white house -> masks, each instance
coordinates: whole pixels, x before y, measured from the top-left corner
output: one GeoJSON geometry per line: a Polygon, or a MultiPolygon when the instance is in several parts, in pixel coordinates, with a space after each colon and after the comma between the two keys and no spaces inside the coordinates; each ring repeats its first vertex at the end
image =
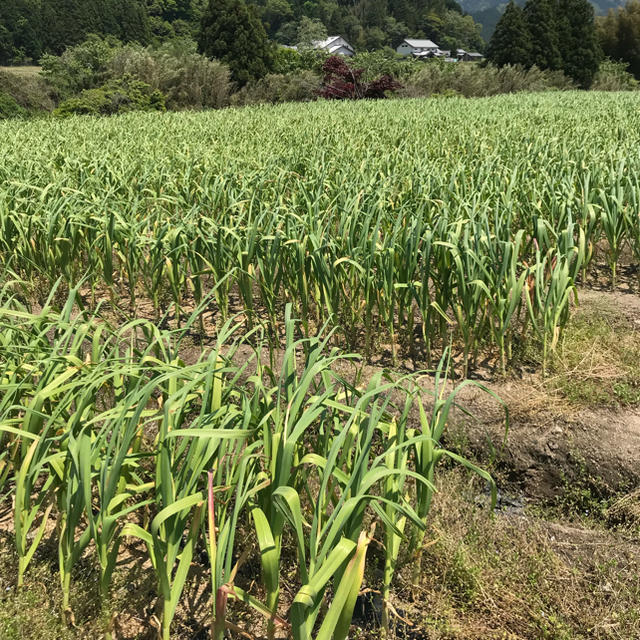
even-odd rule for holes
{"type": "Polygon", "coordinates": [[[405,38],[397,48],[397,52],[402,55],[412,55],[418,57],[425,57],[429,55],[440,55],[441,53],[437,44],[430,40],[426,39],[419,39],[405,38]]]}
{"type": "Polygon", "coordinates": [[[327,51],[330,55],[341,55],[350,57],[355,55],[355,49],[341,36],[331,36],[326,39],[312,42],[313,48],[327,51]]]}

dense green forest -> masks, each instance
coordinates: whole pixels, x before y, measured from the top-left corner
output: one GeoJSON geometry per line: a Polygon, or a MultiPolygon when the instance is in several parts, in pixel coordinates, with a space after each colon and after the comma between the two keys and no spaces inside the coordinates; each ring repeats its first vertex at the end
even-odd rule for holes
{"type": "Polygon", "coordinates": [[[146,43],[152,38],[151,22],[147,7],[139,0],[13,0],[0,3],[0,62],[5,63],[38,60],[43,53],[60,54],[67,46],[79,43],[90,33],[110,34],[124,40],[146,43]]]}
{"type": "MultiPolygon", "coordinates": [[[[485,40],[489,40],[500,18],[504,12],[509,0],[459,0],[461,6],[465,12],[472,16],[475,21],[481,24],[482,28],[482,35],[485,40]]],[[[614,10],[624,4],[624,0],[589,0],[597,15],[605,15],[610,10],[614,10]]],[[[526,0],[516,0],[518,5],[523,6],[526,0]]]]}
{"type": "Polygon", "coordinates": [[[545,70],[560,70],[582,88],[588,88],[596,77],[602,57],[619,63],[640,80],[640,0],[628,0],[626,6],[608,12],[607,16],[594,16],[593,3],[588,0],[526,0],[524,7],[510,0],[491,37],[486,52],[487,60],[496,66],[519,65],[525,68],[535,67],[545,70]]]}
{"type": "Polygon", "coordinates": [[[589,88],[597,73],[602,54],[596,31],[593,6],[588,0],[527,0],[523,9],[511,0],[492,35],[487,51],[487,59],[497,66],[520,65],[529,68],[534,66],[544,70],[560,70],[582,88],[589,88]]]}
{"type": "Polygon", "coordinates": [[[629,0],[625,7],[609,11],[606,17],[600,17],[597,21],[597,27],[600,43],[604,54],[612,59],[620,60],[628,64],[629,71],[634,74],[636,78],[640,78],[640,0],[629,0]]]}
{"type": "MultiPolygon", "coordinates": [[[[202,16],[207,4],[205,0],[12,0],[0,3],[0,64],[17,64],[38,60],[45,53],[60,54],[66,47],[80,43],[91,33],[115,36],[123,42],[135,41],[144,44],[158,44],[176,37],[196,37],[202,16]]],[[[251,11],[261,20],[270,39],[283,44],[297,44],[303,18],[311,19],[321,32],[344,35],[358,50],[372,50],[387,46],[396,46],[406,36],[431,38],[444,47],[454,46],[481,49],[483,45],[479,25],[469,16],[464,14],[456,0],[255,0],[247,3],[251,11]]]]}

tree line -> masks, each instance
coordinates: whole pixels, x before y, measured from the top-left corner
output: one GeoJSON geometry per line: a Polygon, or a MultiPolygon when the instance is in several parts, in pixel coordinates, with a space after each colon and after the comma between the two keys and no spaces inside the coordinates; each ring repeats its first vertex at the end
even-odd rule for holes
{"type": "Polygon", "coordinates": [[[151,40],[151,33],[148,12],[143,0],[8,0],[0,3],[0,65],[26,61],[38,61],[44,53],[59,54],[67,47],[83,41],[89,33],[112,35],[124,41],[136,41],[145,44],[151,40]]]}
{"type": "MultiPolygon", "coordinates": [[[[444,48],[484,49],[479,25],[463,12],[456,0],[12,0],[0,3],[0,65],[38,62],[44,54],[59,55],[68,47],[84,42],[89,34],[112,36],[121,41],[157,46],[177,38],[198,40],[200,52],[223,61],[230,67],[234,81],[240,86],[271,71],[286,68],[286,53],[275,44],[303,44],[326,37],[327,33],[344,35],[359,51],[395,47],[407,36],[430,38],[444,48]]],[[[640,0],[629,0],[627,6],[595,20],[592,5],[586,0],[528,0],[522,8],[511,0],[493,34],[487,52],[488,60],[499,66],[518,64],[528,69],[534,66],[544,70],[560,70],[582,87],[589,88],[603,56],[628,63],[631,71],[640,79],[640,0]]]]}
{"type": "Polygon", "coordinates": [[[515,64],[530,68],[535,66],[541,69],[558,70],[562,71],[582,88],[589,88],[597,72],[602,54],[596,30],[593,6],[588,0],[528,0],[522,8],[511,0],[496,27],[487,49],[487,59],[497,65],[515,64]]]}
{"type": "Polygon", "coordinates": [[[596,24],[599,40],[604,54],[614,60],[620,60],[628,64],[628,69],[636,78],[640,79],[640,0],[629,0],[625,6],[615,10],[610,10],[607,16],[598,18],[596,24]]]}
{"type": "Polygon", "coordinates": [[[124,42],[158,45],[177,37],[198,38],[204,14],[222,10],[243,14],[248,10],[260,24],[271,42],[290,45],[297,43],[300,30],[311,22],[322,32],[344,35],[358,50],[373,50],[388,46],[395,47],[407,36],[431,38],[443,47],[483,48],[480,25],[463,12],[456,0],[240,0],[232,2],[221,0],[211,7],[208,0],[6,0],[0,3],[0,64],[18,64],[31,61],[37,62],[44,53],[58,55],[66,48],[84,41],[88,34],[112,35],[124,42]]]}

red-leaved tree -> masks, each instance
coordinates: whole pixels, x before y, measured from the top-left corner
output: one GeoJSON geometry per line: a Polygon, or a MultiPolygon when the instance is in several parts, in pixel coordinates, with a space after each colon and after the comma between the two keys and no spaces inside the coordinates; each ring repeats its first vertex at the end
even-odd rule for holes
{"type": "Polygon", "coordinates": [[[388,74],[383,75],[371,82],[365,82],[362,78],[365,69],[354,69],[341,56],[330,56],[325,62],[322,68],[324,75],[323,86],[319,91],[320,96],[329,99],[365,99],[384,98],[388,92],[393,92],[403,86],[388,74]]]}

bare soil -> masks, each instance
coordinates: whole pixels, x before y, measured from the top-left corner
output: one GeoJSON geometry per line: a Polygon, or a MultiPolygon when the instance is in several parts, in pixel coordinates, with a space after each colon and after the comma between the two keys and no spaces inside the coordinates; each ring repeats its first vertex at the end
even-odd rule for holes
{"type": "Polygon", "coordinates": [[[566,482],[573,481],[581,474],[598,480],[613,493],[640,485],[640,411],[632,408],[618,411],[585,409],[579,410],[569,407],[542,392],[534,385],[504,383],[490,386],[505,402],[510,411],[508,429],[505,439],[504,411],[484,394],[472,388],[461,395],[461,403],[475,414],[476,420],[471,421],[463,417],[452,426],[453,442],[460,438],[480,459],[495,456],[503,469],[504,477],[511,488],[533,498],[548,498],[557,496],[563,489],[566,482]]]}

